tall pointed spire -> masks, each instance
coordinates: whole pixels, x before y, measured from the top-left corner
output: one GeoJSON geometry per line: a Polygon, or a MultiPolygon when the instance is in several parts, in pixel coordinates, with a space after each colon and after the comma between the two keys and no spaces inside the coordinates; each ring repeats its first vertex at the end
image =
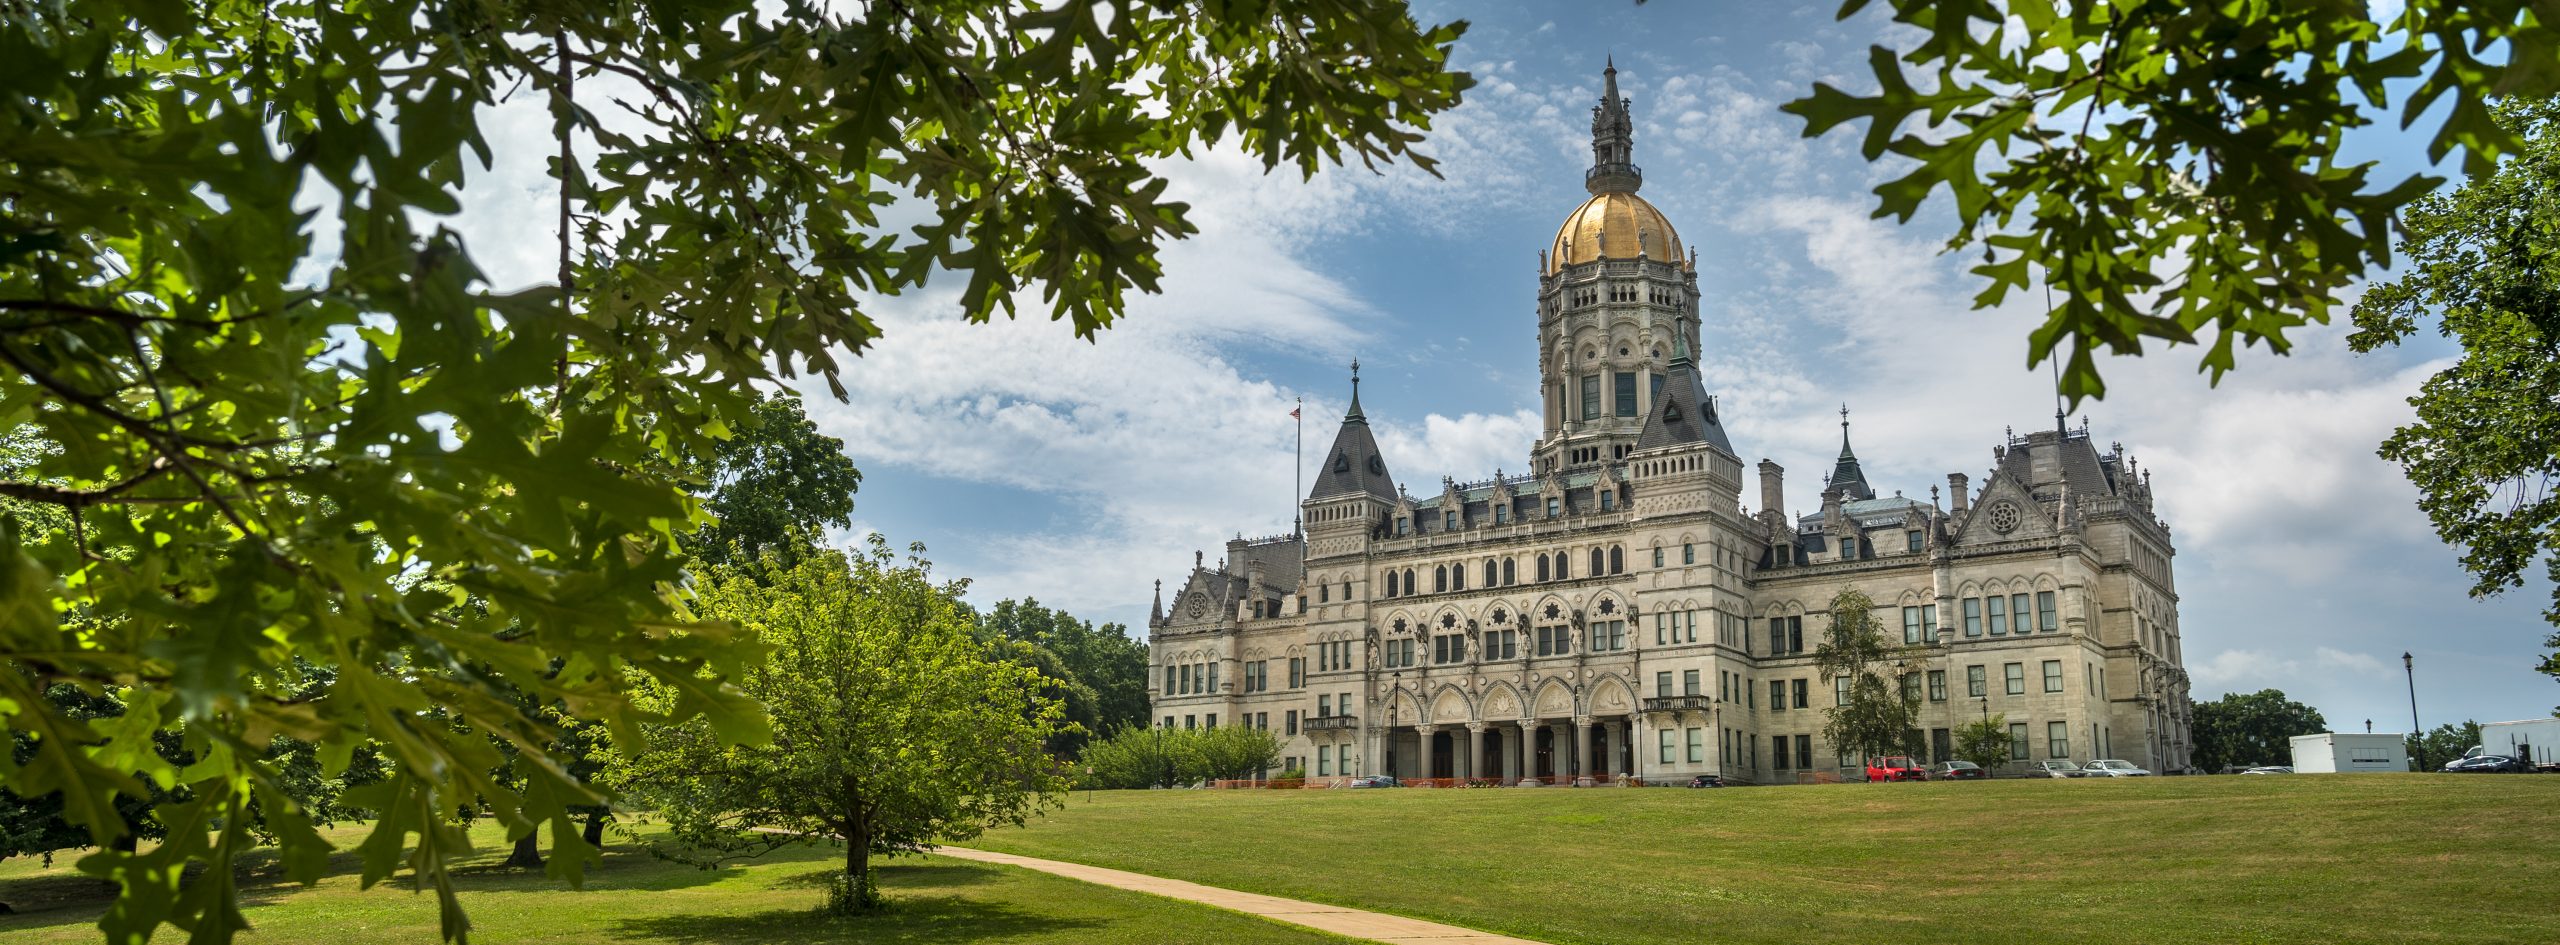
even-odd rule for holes
{"type": "Polygon", "coordinates": [[[1325,454],[1317,482],[1305,498],[1316,499],[1355,493],[1362,493],[1390,500],[1396,495],[1396,488],[1365,420],[1359,397],[1358,363],[1352,362],[1352,394],[1350,404],[1331,449],[1325,454]]]}
{"type": "Polygon", "coordinates": [[[1849,436],[1849,409],[1845,403],[1840,408],[1842,435],[1842,448],[1826,489],[1826,494],[1837,492],[1844,500],[1875,499],[1875,493],[1867,481],[1851,446],[1849,436]]]}
{"type": "Polygon", "coordinates": [[[1604,71],[1604,91],[1599,105],[1594,108],[1592,127],[1594,164],[1586,174],[1586,188],[1591,194],[1618,193],[1634,193],[1642,187],[1641,170],[1632,163],[1632,124],[1628,110],[1628,100],[1619,93],[1613,56],[1604,71]]]}
{"type": "Polygon", "coordinates": [[[1154,601],[1151,611],[1151,623],[1161,623],[1164,617],[1162,598],[1162,580],[1158,578],[1155,582],[1155,592],[1154,601]]]}

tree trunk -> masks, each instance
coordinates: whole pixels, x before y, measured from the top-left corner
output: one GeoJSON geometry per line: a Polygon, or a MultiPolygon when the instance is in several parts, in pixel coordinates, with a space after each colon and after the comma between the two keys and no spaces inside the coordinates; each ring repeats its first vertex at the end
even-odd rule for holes
{"type": "Polygon", "coordinates": [[[503,864],[510,867],[534,869],[543,867],[543,861],[537,844],[539,828],[514,841],[513,851],[503,864]]]}
{"type": "Polygon", "coordinates": [[[881,900],[873,884],[868,861],[872,836],[868,813],[858,800],[849,805],[845,820],[846,860],[840,888],[832,892],[830,906],[840,914],[858,914],[870,911],[880,905],[881,900]]]}
{"type": "Polygon", "coordinates": [[[590,813],[581,838],[589,845],[601,851],[604,845],[605,826],[609,814],[605,808],[597,808],[590,813]]]}

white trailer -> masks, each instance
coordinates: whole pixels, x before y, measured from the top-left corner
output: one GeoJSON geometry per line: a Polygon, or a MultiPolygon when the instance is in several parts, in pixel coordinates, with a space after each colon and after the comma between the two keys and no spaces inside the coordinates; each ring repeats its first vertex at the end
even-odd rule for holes
{"type": "Polygon", "coordinates": [[[2405,772],[2410,770],[2404,735],[2381,733],[2323,733],[2295,737],[2290,740],[2295,773],[2327,773],[2372,771],[2405,772]]]}
{"type": "Polygon", "coordinates": [[[2485,754],[2502,755],[2523,759],[2530,765],[2547,765],[2560,764],[2560,717],[2483,723],[2481,749],[2485,754]]]}

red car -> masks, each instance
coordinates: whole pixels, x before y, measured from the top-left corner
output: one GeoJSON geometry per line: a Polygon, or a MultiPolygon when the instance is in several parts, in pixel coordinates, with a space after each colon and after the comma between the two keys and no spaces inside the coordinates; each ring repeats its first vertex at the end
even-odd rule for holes
{"type": "Polygon", "coordinates": [[[1927,767],[1923,764],[1904,755],[1869,759],[1866,765],[1866,777],[1869,782],[1892,781],[1928,781],[1927,767]]]}

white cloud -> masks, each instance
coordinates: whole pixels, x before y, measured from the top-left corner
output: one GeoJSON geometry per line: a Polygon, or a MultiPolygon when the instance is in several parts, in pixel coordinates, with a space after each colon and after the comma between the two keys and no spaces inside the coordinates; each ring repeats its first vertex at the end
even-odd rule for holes
{"type": "Polygon", "coordinates": [[[2191,659],[2187,667],[2194,682],[2201,689],[2241,692],[2281,686],[2298,675],[2301,665],[2299,661],[2259,650],[2236,649],[2217,652],[2200,662],[2191,659]]]}
{"type": "Polygon", "coordinates": [[[2365,653],[2343,651],[2329,646],[2319,646],[2314,651],[2315,664],[2325,669],[2367,675],[2387,675],[2389,668],[2380,659],[2365,653]]]}

